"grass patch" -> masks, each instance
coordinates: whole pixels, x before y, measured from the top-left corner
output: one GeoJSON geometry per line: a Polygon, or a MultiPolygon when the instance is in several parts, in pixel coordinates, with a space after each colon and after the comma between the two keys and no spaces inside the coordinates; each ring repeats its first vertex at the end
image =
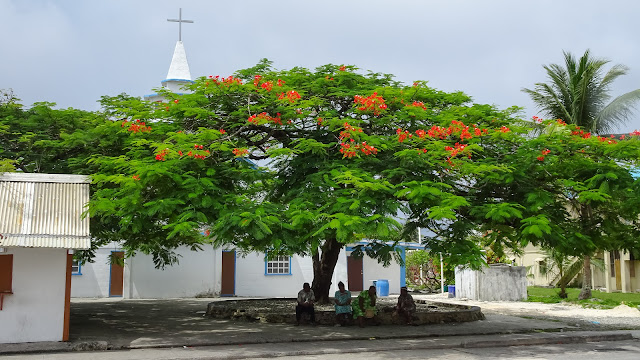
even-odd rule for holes
{"type": "Polygon", "coordinates": [[[583,307],[605,309],[613,308],[621,304],[625,304],[631,307],[636,307],[640,306],[640,294],[636,293],[608,293],[595,290],[592,291],[592,299],[584,300],[578,300],[577,298],[580,292],[578,288],[566,288],[568,299],[561,299],[558,295],[560,288],[547,288],[531,286],[528,289],[528,302],[555,303],[559,303],[564,302],[578,304],[582,305],[583,307]]]}

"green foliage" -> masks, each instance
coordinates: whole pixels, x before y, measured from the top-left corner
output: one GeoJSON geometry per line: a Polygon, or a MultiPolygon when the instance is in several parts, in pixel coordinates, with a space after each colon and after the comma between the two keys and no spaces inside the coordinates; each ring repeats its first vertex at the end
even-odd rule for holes
{"type": "MultiPolygon", "coordinates": [[[[440,291],[442,274],[441,273],[440,258],[439,254],[434,254],[425,250],[412,250],[406,252],[406,281],[412,288],[427,289],[435,292],[440,291]]],[[[453,284],[455,281],[455,265],[444,259],[444,274],[445,284],[453,284]]]]}
{"type": "Polygon", "coordinates": [[[313,70],[298,68],[276,72],[266,60],[229,78],[201,77],[194,82],[184,96],[161,90],[168,103],[151,103],[125,95],[102,98],[103,111],[94,113],[71,109],[53,110],[52,104],[40,103],[26,110],[14,102],[0,103],[0,140],[11,145],[0,149],[0,158],[15,161],[17,170],[93,174],[92,196],[89,210],[95,247],[113,240],[122,243],[129,256],[137,252],[152,254],[157,267],[179,260],[173,250],[180,245],[196,249],[207,244],[233,246],[242,251],[311,255],[323,264],[314,268],[330,279],[334,264],[328,254],[365,239],[372,242],[367,246],[356,246],[355,255],[368,254],[384,264],[400,259],[395,244],[413,240],[418,227],[430,230],[423,242],[434,254],[442,253],[450,264],[466,264],[475,268],[485,265],[482,250],[488,246],[499,255],[506,249],[520,249],[529,242],[573,255],[589,254],[598,249],[629,249],[639,246],[640,183],[631,176],[630,169],[639,165],[640,149],[636,136],[619,142],[584,135],[575,126],[553,121],[537,124],[515,118],[518,108],[500,110],[488,105],[472,104],[468,95],[437,91],[418,81],[411,87],[395,81],[391,75],[375,73],[360,74],[354,66],[325,65],[313,70]]]}
{"type": "Polygon", "coordinates": [[[528,302],[555,303],[567,302],[581,305],[588,308],[609,309],[613,308],[622,304],[632,307],[636,307],[640,306],[640,294],[632,293],[609,293],[598,291],[593,291],[593,299],[587,300],[577,300],[581,289],[575,288],[566,288],[568,296],[565,300],[559,296],[557,289],[552,288],[534,287],[532,286],[528,288],[528,302]]]}

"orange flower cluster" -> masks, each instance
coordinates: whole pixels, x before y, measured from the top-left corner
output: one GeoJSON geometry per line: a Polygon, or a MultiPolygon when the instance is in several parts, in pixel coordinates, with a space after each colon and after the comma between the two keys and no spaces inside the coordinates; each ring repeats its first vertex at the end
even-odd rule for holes
{"type": "MultiPolygon", "coordinates": [[[[350,158],[357,156],[359,150],[365,155],[377,154],[378,150],[374,147],[369,145],[364,142],[360,144],[346,143],[341,143],[340,153],[342,153],[343,157],[350,158]]],[[[353,141],[353,139],[350,140],[353,141]]]]}
{"type": "Polygon", "coordinates": [[[496,130],[503,133],[507,133],[511,131],[510,130],[508,127],[504,126],[503,126],[498,130],[496,130]]]}
{"type": "Polygon", "coordinates": [[[415,101],[410,105],[406,105],[406,106],[411,107],[418,107],[424,109],[422,110],[427,110],[427,109],[426,105],[423,102],[415,101]]]}
{"type": "Polygon", "coordinates": [[[339,71],[346,71],[346,67],[347,66],[344,65],[340,66],[339,71]]]}
{"type": "MultiPolygon", "coordinates": [[[[470,131],[472,128],[460,121],[452,120],[450,127],[433,126],[427,131],[420,129],[415,132],[418,137],[422,139],[426,137],[431,138],[445,139],[451,135],[459,135],[461,140],[470,139],[476,136],[481,136],[488,133],[488,129],[481,129],[472,123],[473,135],[470,131]]],[[[399,137],[399,142],[403,142],[406,138],[411,136],[408,131],[402,131],[402,129],[397,129],[396,132],[399,137]]],[[[508,132],[508,128],[506,128],[508,132]]]]}
{"type": "Polygon", "coordinates": [[[536,116],[533,116],[532,118],[534,122],[539,124],[542,123],[543,119],[536,116]]]}
{"type": "Polygon", "coordinates": [[[273,86],[273,82],[269,81],[262,83],[261,87],[269,92],[272,90],[273,86]]]}
{"type": "MultiPolygon", "coordinates": [[[[408,132],[410,131],[405,130],[403,133],[402,129],[398,128],[396,131],[396,132],[398,136],[398,141],[400,142],[404,142],[404,141],[407,137],[411,138],[412,136],[413,135],[408,132]]],[[[419,129],[418,131],[420,131],[419,129]]]]}
{"type": "Polygon", "coordinates": [[[248,118],[248,122],[258,125],[266,123],[271,122],[278,125],[282,125],[282,122],[280,116],[282,115],[278,112],[276,117],[272,117],[267,114],[266,112],[262,112],[262,113],[255,115],[253,115],[248,118]]]}
{"type": "Polygon", "coordinates": [[[297,100],[301,98],[300,94],[296,91],[295,90],[291,90],[291,91],[281,93],[278,95],[278,99],[281,100],[285,98],[286,97],[290,103],[294,103],[297,100]]]}
{"type": "Polygon", "coordinates": [[[609,138],[598,136],[598,140],[601,142],[605,142],[609,144],[615,144],[619,143],[615,140],[615,136],[613,135],[611,135],[610,138],[609,138]]]}
{"type": "Polygon", "coordinates": [[[254,82],[253,82],[255,87],[257,87],[258,86],[260,81],[262,77],[261,75],[255,75],[254,78],[254,82]]]}
{"type": "Polygon", "coordinates": [[[634,131],[628,134],[631,136],[640,136],[640,131],[638,130],[634,130],[634,131]]]}
{"type": "Polygon", "coordinates": [[[277,85],[278,87],[282,87],[285,83],[286,82],[280,79],[277,80],[277,85]]]}
{"type": "Polygon", "coordinates": [[[141,122],[138,118],[133,122],[129,123],[129,122],[125,120],[121,123],[121,127],[124,127],[128,125],[127,131],[136,133],[141,132],[148,132],[152,131],[150,126],[146,126],[145,122],[141,122]]]}
{"type": "Polygon", "coordinates": [[[136,181],[140,181],[140,176],[138,175],[134,175],[133,174],[132,179],[136,181]]]}
{"type": "Polygon", "coordinates": [[[445,150],[450,152],[450,157],[454,157],[456,156],[464,150],[468,145],[466,144],[455,143],[454,146],[455,147],[445,146],[445,150]]]}
{"type": "MultiPolygon", "coordinates": [[[[239,85],[242,85],[242,81],[240,78],[236,78],[232,76],[229,76],[225,78],[224,77],[222,78],[218,75],[215,76],[209,75],[209,77],[216,85],[220,85],[220,84],[224,85],[229,86],[235,83],[239,85]]],[[[206,82],[205,85],[209,87],[209,82],[206,82]]]]}
{"type": "Polygon", "coordinates": [[[155,159],[159,161],[165,161],[165,156],[169,153],[169,149],[167,148],[162,150],[157,154],[156,153],[155,159]]]}
{"type": "Polygon", "coordinates": [[[341,142],[345,139],[351,137],[353,131],[354,132],[358,132],[362,133],[363,132],[362,128],[351,126],[349,123],[345,122],[343,126],[346,129],[340,132],[340,136],[339,138],[341,142]]]}
{"type": "Polygon", "coordinates": [[[545,149],[541,151],[541,155],[537,156],[536,159],[540,161],[544,161],[545,160],[545,156],[552,152],[548,149],[545,149]]]}
{"type": "Polygon", "coordinates": [[[575,131],[572,131],[572,135],[578,136],[583,138],[587,139],[591,137],[591,133],[590,132],[586,132],[586,133],[578,127],[577,126],[575,131]]]}
{"type": "Polygon", "coordinates": [[[377,92],[374,92],[371,96],[365,97],[358,95],[354,95],[354,103],[359,104],[358,110],[363,111],[373,111],[374,115],[379,115],[381,110],[386,110],[387,106],[383,97],[377,95],[377,92]]]}
{"type": "Polygon", "coordinates": [[[243,156],[248,155],[249,152],[248,149],[242,148],[234,148],[232,151],[235,156],[237,157],[241,157],[243,156]]]}

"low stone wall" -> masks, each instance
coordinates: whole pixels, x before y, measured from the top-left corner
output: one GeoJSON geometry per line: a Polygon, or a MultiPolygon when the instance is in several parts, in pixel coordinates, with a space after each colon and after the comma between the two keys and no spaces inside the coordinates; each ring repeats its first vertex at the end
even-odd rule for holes
{"type": "MultiPolygon", "coordinates": [[[[286,299],[231,300],[208,303],[207,315],[219,319],[226,319],[272,323],[295,323],[295,305],[296,299],[286,299]]],[[[467,322],[485,319],[479,307],[441,303],[422,300],[416,300],[415,324],[435,324],[457,322],[467,322]]],[[[378,299],[378,320],[383,324],[400,324],[401,320],[394,311],[395,299],[378,299]]],[[[335,313],[332,305],[316,305],[316,323],[323,325],[335,325],[335,313]]]]}

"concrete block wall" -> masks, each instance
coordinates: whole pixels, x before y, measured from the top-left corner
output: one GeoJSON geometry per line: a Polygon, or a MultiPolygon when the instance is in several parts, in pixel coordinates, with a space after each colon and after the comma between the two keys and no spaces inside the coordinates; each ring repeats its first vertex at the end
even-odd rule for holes
{"type": "Polygon", "coordinates": [[[456,282],[456,297],[484,301],[521,301],[527,299],[527,271],[525,267],[521,266],[498,265],[478,270],[464,269],[461,267],[456,268],[455,274],[456,282]]]}

